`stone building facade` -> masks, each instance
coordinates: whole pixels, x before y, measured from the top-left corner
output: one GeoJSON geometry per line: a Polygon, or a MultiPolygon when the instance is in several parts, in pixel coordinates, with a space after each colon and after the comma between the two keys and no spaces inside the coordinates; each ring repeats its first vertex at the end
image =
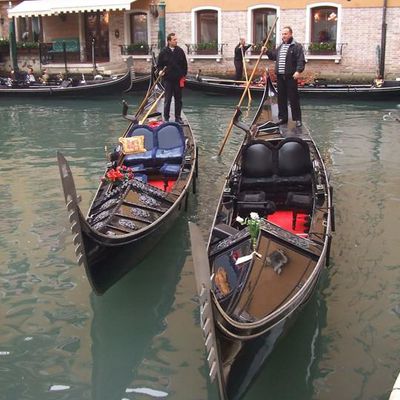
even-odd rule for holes
{"type": "MultiPolygon", "coordinates": [[[[249,42],[260,41],[261,34],[271,28],[272,22],[278,16],[273,45],[279,44],[281,28],[288,25],[293,28],[295,39],[305,46],[307,63],[304,76],[333,78],[337,80],[370,80],[379,74],[381,63],[382,28],[384,9],[382,0],[338,0],[331,2],[321,2],[306,0],[297,0],[289,3],[281,0],[268,3],[255,2],[251,0],[215,0],[208,2],[201,0],[165,0],[165,31],[177,33],[180,46],[186,51],[189,64],[189,73],[195,74],[200,70],[205,74],[230,76],[234,74],[233,57],[234,49],[241,36],[249,42]],[[330,38],[325,38],[318,43],[315,31],[317,25],[332,30],[330,38]],[[314,45],[330,47],[327,52],[311,50],[314,45]]],[[[124,9],[105,9],[106,0],[99,0],[99,12],[107,16],[106,52],[98,59],[98,64],[105,71],[120,72],[128,55],[133,55],[136,72],[148,72],[151,58],[151,51],[158,52],[160,24],[160,0],[145,0],[127,1],[124,9]],[[141,16],[145,22],[146,40],[148,51],[144,53],[127,51],[134,42],[135,31],[133,14],[141,16]]],[[[68,14],[39,15],[41,29],[39,41],[54,43],[65,38],[77,41],[79,54],[70,60],[76,70],[91,66],[89,42],[87,38],[87,12],[69,10],[68,14]]],[[[400,48],[398,41],[400,30],[400,0],[390,0],[386,9],[386,48],[384,70],[386,78],[400,77],[400,48]]],[[[8,35],[8,1],[0,0],[0,37],[8,35]]],[[[17,42],[21,38],[25,26],[32,26],[33,16],[16,17],[17,42]]],[[[29,55],[19,54],[21,66],[33,64],[39,69],[41,65],[36,54],[29,62],[29,55]]],[[[259,55],[249,49],[245,59],[250,71],[255,64],[259,55]]],[[[272,67],[272,63],[263,55],[259,73],[267,66],[272,67]]],[[[0,62],[0,68],[7,69],[9,61],[3,52],[0,62]]],[[[15,6],[22,2],[13,1],[11,5],[15,6]]]]}

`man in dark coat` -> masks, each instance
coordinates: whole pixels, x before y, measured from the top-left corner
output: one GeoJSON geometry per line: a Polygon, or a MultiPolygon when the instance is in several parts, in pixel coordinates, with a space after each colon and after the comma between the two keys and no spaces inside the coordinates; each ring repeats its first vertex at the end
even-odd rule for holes
{"type": "Polygon", "coordinates": [[[246,45],[245,40],[244,38],[240,38],[239,44],[235,47],[234,54],[234,64],[236,73],[235,76],[235,80],[240,81],[243,79],[243,56],[246,51],[253,45],[249,44],[246,45]]]}
{"type": "Polygon", "coordinates": [[[275,70],[277,77],[278,100],[279,114],[279,124],[285,124],[288,120],[288,99],[291,105],[292,119],[296,122],[296,126],[299,127],[302,125],[301,118],[301,111],[300,106],[297,80],[305,67],[305,60],[303,48],[301,44],[296,42],[293,37],[291,28],[288,26],[283,28],[282,33],[282,44],[273,50],[268,50],[266,53],[269,59],[276,60],[275,70]]]}
{"type": "Polygon", "coordinates": [[[187,74],[188,67],[185,53],[177,44],[178,39],[175,33],[170,33],[167,37],[167,46],[161,50],[158,59],[157,67],[164,79],[165,92],[164,115],[164,120],[169,122],[172,96],[174,97],[175,107],[175,121],[179,123],[183,122],[181,118],[182,102],[182,90],[184,78],[187,74]]]}

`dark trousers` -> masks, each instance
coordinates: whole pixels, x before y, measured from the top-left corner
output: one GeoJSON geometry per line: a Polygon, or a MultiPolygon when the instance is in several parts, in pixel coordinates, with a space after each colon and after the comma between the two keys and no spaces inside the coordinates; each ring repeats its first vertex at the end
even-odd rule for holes
{"type": "Polygon", "coordinates": [[[288,100],[290,103],[293,121],[301,121],[301,112],[299,98],[298,87],[297,80],[294,79],[292,75],[288,75],[278,74],[277,80],[279,119],[286,120],[288,119],[288,100]]]}
{"type": "Polygon", "coordinates": [[[234,60],[234,64],[236,72],[235,76],[235,80],[240,81],[242,80],[243,76],[243,61],[234,60]]]}
{"type": "Polygon", "coordinates": [[[179,81],[164,80],[165,93],[164,106],[164,119],[169,119],[170,115],[170,109],[172,97],[174,97],[175,107],[175,118],[181,118],[182,102],[182,89],[179,84],[179,81]]]}

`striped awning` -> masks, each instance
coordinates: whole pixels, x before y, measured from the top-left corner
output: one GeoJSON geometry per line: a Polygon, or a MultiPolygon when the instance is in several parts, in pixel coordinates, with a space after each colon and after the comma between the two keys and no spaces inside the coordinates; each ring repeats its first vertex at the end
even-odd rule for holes
{"type": "Polygon", "coordinates": [[[57,0],[26,0],[8,10],[8,17],[27,17],[36,16],[57,15],[63,13],[74,13],[96,11],[127,10],[130,10],[130,5],[136,0],[57,0]]]}

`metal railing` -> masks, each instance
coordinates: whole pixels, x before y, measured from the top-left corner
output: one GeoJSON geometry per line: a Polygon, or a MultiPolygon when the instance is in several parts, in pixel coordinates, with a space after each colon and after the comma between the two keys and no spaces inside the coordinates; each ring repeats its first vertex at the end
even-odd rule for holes
{"type": "Polygon", "coordinates": [[[141,44],[136,44],[122,45],[118,46],[121,48],[121,55],[150,55],[154,52],[159,49],[159,48],[158,44],[153,44],[139,43],[141,44]]]}
{"type": "Polygon", "coordinates": [[[348,43],[325,42],[315,42],[311,43],[303,43],[304,50],[305,56],[316,55],[323,55],[342,56],[343,47],[348,43]]]}
{"type": "Polygon", "coordinates": [[[190,55],[212,55],[221,56],[223,53],[223,49],[225,45],[226,47],[226,43],[202,43],[188,44],[186,43],[187,50],[187,54],[190,55]]]}

